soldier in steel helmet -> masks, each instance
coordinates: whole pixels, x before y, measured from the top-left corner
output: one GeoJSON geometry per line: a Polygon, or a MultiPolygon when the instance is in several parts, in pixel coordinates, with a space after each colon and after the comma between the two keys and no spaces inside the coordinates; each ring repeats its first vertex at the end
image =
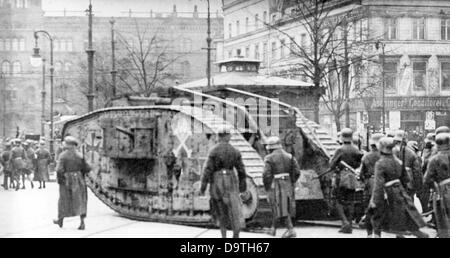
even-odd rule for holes
{"type": "Polygon", "coordinates": [[[5,144],[5,148],[4,149],[0,155],[0,161],[3,168],[4,177],[3,180],[3,185],[2,185],[5,190],[7,190],[9,189],[9,185],[8,178],[12,181],[11,174],[12,173],[11,168],[12,170],[11,163],[11,144],[10,142],[6,142],[5,144]]]}
{"type": "Polygon", "coordinates": [[[239,238],[240,230],[246,226],[242,212],[240,193],[246,192],[246,173],[240,152],[232,146],[229,142],[231,138],[231,128],[225,126],[218,131],[219,143],[213,147],[208,156],[201,181],[201,187],[200,192],[203,196],[205,192],[208,184],[210,185],[211,209],[213,217],[218,221],[223,239],[227,237],[227,225],[231,225],[234,238],[239,238]],[[234,168],[237,172],[237,177],[235,173],[234,168]]]}
{"type": "Polygon", "coordinates": [[[58,217],[58,219],[54,220],[54,223],[62,227],[64,218],[76,216],[80,216],[80,223],[79,230],[85,230],[85,220],[87,213],[87,188],[85,180],[85,175],[90,172],[91,168],[82,156],[77,151],[78,141],[75,137],[67,136],[64,140],[66,150],[61,153],[56,169],[57,175],[57,179],[59,186],[58,217]]]}
{"type": "Polygon", "coordinates": [[[434,220],[435,220],[439,238],[450,238],[450,133],[441,133],[436,136],[437,149],[438,153],[430,159],[424,178],[424,188],[428,190],[430,189],[434,189],[433,200],[435,216],[434,220]]]}
{"type": "Polygon", "coordinates": [[[268,195],[272,210],[272,223],[271,234],[275,236],[276,234],[276,223],[279,218],[284,219],[286,224],[287,230],[282,236],[284,238],[289,238],[296,237],[291,217],[295,217],[295,195],[294,191],[296,182],[300,176],[300,169],[297,161],[295,157],[283,150],[279,137],[273,136],[268,139],[266,147],[270,154],[265,157],[265,167],[263,177],[264,186],[268,195]]]}
{"type": "MultiPolygon", "coordinates": [[[[367,208],[373,191],[375,164],[379,160],[381,156],[379,151],[377,145],[380,140],[385,135],[381,133],[375,133],[371,138],[369,143],[371,150],[363,156],[362,160],[362,164],[361,168],[360,177],[364,184],[364,191],[365,207],[367,208]]],[[[381,229],[372,223],[372,219],[374,212],[369,209],[366,211],[365,224],[368,236],[371,237],[375,231],[375,235],[380,235],[381,229]]]]}
{"type": "Polygon", "coordinates": [[[377,216],[377,223],[380,225],[385,225],[387,230],[396,234],[401,237],[409,232],[418,237],[425,238],[429,235],[419,230],[426,225],[421,215],[414,206],[413,199],[407,193],[404,186],[409,179],[402,168],[401,160],[394,156],[393,151],[395,147],[395,142],[393,138],[384,137],[379,141],[378,148],[382,157],[376,162],[375,169],[375,177],[373,193],[369,207],[372,209],[385,209],[384,216],[377,216]]]}
{"type": "Polygon", "coordinates": [[[352,224],[354,209],[354,205],[356,186],[356,177],[353,171],[360,167],[362,154],[352,143],[353,139],[353,130],[346,128],[341,131],[341,136],[343,144],[339,149],[337,149],[330,163],[330,169],[335,170],[335,177],[334,192],[336,199],[336,208],[342,221],[342,226],[339,232],[348,234],[352,234],[352,224]]]}

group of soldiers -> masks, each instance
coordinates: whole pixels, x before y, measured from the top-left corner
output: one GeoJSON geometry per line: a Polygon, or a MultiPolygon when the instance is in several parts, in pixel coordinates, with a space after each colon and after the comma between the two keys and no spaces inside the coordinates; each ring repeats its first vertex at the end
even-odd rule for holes
{"type": "MultiPolygon", "coordinates": [[[[420,229],[426,226],[424,215],[433,214],[431,224],[435,225],[440,238],[450,237],[449,231],[450,197],[450,129],[444,126],[437,129],[434,134],[429,134],[424,149],[420,153],[416,142],[406,142],[406,133],[400,130],[392,134],[373,133],[370,143],[370,151],[364,153],[356,144],[353,131],[347,128],[341,131],[341,146],[335,153],[330,163],[330,170],[321,175],[332,174],[331,178],[336,210],[342,221],[340,233],[351,234],[354,219],[360,220],[367,230],[368,237],[381,238],[381,231],[393,233],[400,238],[410,234],[420,238],[426,238],[430,236],[420,229]],[[356,193],[361,186],[364,190],[364,212],[360,219],[354,218],[356,193]],[[423,210],[421,215],[413,199],[419,199],[423,210]]],[[[240,206],[249,198],[246,186],[244,165],[240,153],[229,143],[231,135],[229,130],[224,129],[219,132],[219,142],[210,152],[204,170],[201,187],[201,194],[205,192],[210,183],[211,207],[213,216],[219,223],[223,237],[226,237],[226,227],[231,227],[235,238],[239,237],[239,232],[245,225],[240,206]]],[[[284,151],[279,138],[274,136],[267,139],[266,146],[269,153],[264,159],[265,165],[263,181],[272,210],[272,225],[269,233],[276,236],[276,226],[279,219],[284,219],[287,230],[281,237],[286,238],[296,237],[292,221],[295,216],[295,199],[294,194],[295,184],[301,174],[297,160],[290,154],[284,151]]]]}
{"type": "Polygon", "coordinates": [[[436,129],[435,134],[429,134],[424,149],[420,153],[416,142],[406,142],[405,132],[401,130],[386,135],[379,133],[373,135],[370,142],[370,152],[362,153],[354,143],[353,130],[346,128],[341,131],[341,140],[342,146],[337,150],[330,163],[330,167],[334,174],[333,192],[336,199],[336,209],[342,221],[341,233],[352,233],[356,189],[361,185],[357,184],[362,182],[365,195],[365,203],[366,209],[363,220],[369,237],[380,238],[382,231],[392,232],[400,238],[409,233],[420,238],[425,238],[429,236],[420,230],[426,223],[413,202],[415,197],[420,200],[420,205],[425,214],[433,213],[433,222],[437,229],[438,237],[449,237],[450,191],[450,129],[445,126],[436,129]]]}
{"type": "Polygon", "coordinates": [[[45,188],[45,182],[49,182],[49,164],[53,161],[49,151],[47,150],[45,141],[41,140],[38,145],[37,143],[31,140],[22,141],[21,138],[5,141],[3,150],[0,155],[0,161],[3,173],[3,182],[2,186],[6,191],[10,188],[17,190],[26,188],[25,183],[26,180],[30,181],[31,187],[34,188],[33,181],[39,182],[39,189],[45,188]]]}

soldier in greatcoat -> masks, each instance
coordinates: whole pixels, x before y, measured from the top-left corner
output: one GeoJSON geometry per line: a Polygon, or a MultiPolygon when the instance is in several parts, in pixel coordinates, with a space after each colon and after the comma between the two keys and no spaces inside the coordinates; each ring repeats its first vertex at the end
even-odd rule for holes
{"type": "Polygon", "coordinates": [[[381,157],[375,166],[375,180],[373,192],[370,204],[370,209],[385,209],[385,216],[378,219],[385,219],[385,224],[380,221],[378,223],[383,224],[388,228],[384,228],[400,237],[409,232],[418,237],[425,238],[429,235],[419,230],[426,225],[421,215],[414,206],[413,199],[407,193],[404,187],[410,179],[403,170],[401,162],[398,158],[393,155],[393,151],[395,144],[393,138],[384,137],[380,141],[378,147],[380,151],[381,157]]]}
{"type": "Polygon", "coordinates": [[[36,159],[37,163],[35,175],[34,180],[39,182],[39,189],[45,188],[46,187],[45,182],[49,182],[49,165],[52,161],[50,152],[46,149],[44,141],[41,141],[39,147],[36,151],[36,159]]]}
{"type": "Polygon", "coordinates": [[[410,183],[407,184],[407,192],[413,199],[415,194],[421,192],[423,175],[421,171],[421,164],[420,159],[415,153],[412,149],[406,146],[405,137],[405,132],[402,130],[398,130],[393,138],[396,145],[394,149],[393,148],[393,153],[401,162],[405,162],[404,166],[408,175],[411,179],[410,183]]]}
{"type": "Polygon", "coordinates": [[[7,142],[6,144],[5,142],[5,148],[0,155],[0,161],[3,168],[3,172],[4,176],[3,181],[3,185],[2,185],[5,190],[7,190],[9,189],[9,185],[8,178],[9,178],[11,182],[13,181],[11,177],[12,170],[11,157],[11,143],[7,142]]]}
{"type": "Polygon", "coordinates": [[[436,136],[437,149],[438,153],[430,159],[424,179],[424,189],[434,189],[433,198],[433,204],[435,219],[438,235],[441,238],[450,238],[450,134],[446,133],[443,133],[436,136]]]}
{"type": "Polygon", "coordinates": [[[23,145],[23,146],[25,153],[26,158],[25,161],[25,167],[22,171],[22,182],[23,184],[22,189],[25,189],[25,181],[26,179],[31,182],[31,187],[34,188],[34,185],[32,180],[31,179],[32,176],[35,171],[36,165],[36,157],[35,152],[31,146],[32,142],[30,141],[26,141],[23,145]]]}
{"type": "Polygon", "coordinates": [[[352,182],[351,175],[355,169],[359,168],[361,163],[362,153],[352,144],[353,136],[353,130],[346,128],[341,131],[341,136],[343,144],[339,149],[337,149],[330,163],[330,169],[335,171],[334,193],[336,198],[336,208],[342,221],[342,226],[339,232],[348,234],[352,234],[352,223],[353,219],[356,184],[356,176],[353,184],[352,182]],[[346,165],[352,168],[352,172],[346,165]]]}
{"type": "Polygon", "coordinates": [[[21,141],[22,140],[16,139],[14,141],[14,146],[11,151],[12,173],[12,178],[15,183],[16,189],[16,191],[18,191],[20,187],[20,178],[23,172],[23,171],[26,167],[26,155],[25,151],[22,146],[21,141]]]}
{"type": "Polygon", "coordinates": [[[68,136],[64,139],[66,150],[60,155],[56,170],[59,187],[58,215],[58,219],[54,220],[53,222],[61,227],[63,226],[63,219],[67,217],[80,216],[80,223],[79,230],[85,230],[85,225],[84,221],[87,214],[87,188],[85,180],[85,175],[90,172],[91,168],[82,155],[79,154],[76,149],[78,145],[77,139],[71,136],[68,136]]]}
{"type": "Polygon", "coordinates": [[[210,185],[210,195],[211,211],[214,218],[218,220],[221,232],[223,238],[226,238],[226,226],[230,224],[234,238],[239,238],[240,229],[245,228],[245,221],[242,212],[242,206],[240,194],[246,192],[246,173],[240,152],[233,147],[229,142],[231,138],[231,128],[223,127],[218,133],[219,139],[219,143],[212,148],[208,156],[201,181],[201,187],[200,192],[203,196],[208,184],[210,185]],[[237,176],[234,170],[235,168],[237,172],[237,176]]]}
{"type": "Polygon", "coordinates": [[[264,186],[268,195],[273,217],[272,222],[271,234],[275,236],[276,234],[276,221],[281,218],[285,219],[287,230],[282,237],[285,238],[297,237],[290,217],[295,217],[295,184],[300,176],[300,169],[297,160],[290,154],[283,150],[279,137],[273,136],[268,139],[266,148],[271,153],[265,157],[265,167],[263,177],[264,186]]]}
{"type": "MultiPolygon", "coordinates": [[[[375,164],[380,159],[381,155],[377,147],[379,140],[384,137],[384,134],[378,133],[371,136],[370,142],[370,146],[371,150],[363,156],[361,163],[360,179],[364,182],[364,192],[365,206],[367,209],[373,191],[375,164]]],[[[366,209],[365,224],[368,236],[368,237],[372,237],[374,232],[376,237],[380,236],[381,230],[380,225],[375,225],[372,219],[374,215],[374,210],[366,209]]]]}

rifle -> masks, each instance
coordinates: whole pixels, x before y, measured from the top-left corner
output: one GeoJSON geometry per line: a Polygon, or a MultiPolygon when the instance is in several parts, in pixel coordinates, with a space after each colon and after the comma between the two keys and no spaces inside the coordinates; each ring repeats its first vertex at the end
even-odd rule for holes
{"type": "MultiPolygon", "coordinates": [[[[348,169],[354,174],[358,176],[358,174],[354,168],[349,165],[345,162],[344,161],[340,161],[340,164],[347,168],[348,169]]],[[[329,168],[326,172],[322,173],[312,179],[318,179],[325,175],[330,173],[334,171],[334,169],[329,168]]]]}

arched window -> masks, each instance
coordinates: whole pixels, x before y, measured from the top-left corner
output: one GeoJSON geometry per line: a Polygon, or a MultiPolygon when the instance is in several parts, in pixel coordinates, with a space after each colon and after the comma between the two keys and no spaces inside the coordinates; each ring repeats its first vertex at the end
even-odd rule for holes
{"type": "Polygon", "coordinates": [[[19,61],[15,61],[13,64],[13,73],[16,74],[17,74],[22,72],[22,67],[20,62],[19,61]]]}
{"type": "Polygon", "coordinates": [[[18,51],[19,49],[19,42],[17,38],[13,38],[12,41],[12,50],[14,51],[18,51]]]}
{"type": "Polygon", "coordinates": [[[23,38],[21,38],[19,42],[19,50],[21,51],[25,51],[26,46],[25,45],[25,39],[23,38]]]}
{"type": "Polygon", "coordinates": [[[4,51],[5,49],[5,41],[2,39],[0,39],[0,51],[4,51]]]}
{"type": "Polygon", "coordinates": [[[10,63],[7,61],[3,61],[2,66],[2,73],[6,75],[10,74],[10,63]]]}

